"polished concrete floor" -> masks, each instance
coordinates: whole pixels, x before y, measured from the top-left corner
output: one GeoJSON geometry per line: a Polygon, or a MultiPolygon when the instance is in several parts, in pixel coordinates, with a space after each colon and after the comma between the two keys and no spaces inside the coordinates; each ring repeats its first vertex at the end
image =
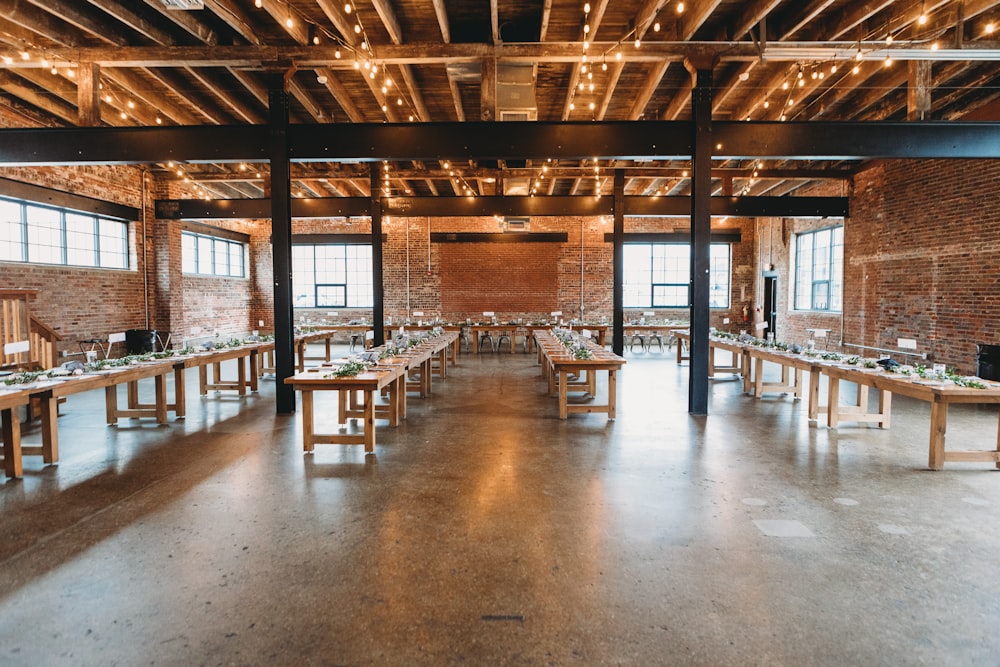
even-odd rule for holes
{"type": "MultiPolygon", "coordinates": [[[[1000,663],[1000,520],[1000,473],[986,464],[948,464],[943,472],[926,471],[928,405],[896,397],[891,430],[848,424],[835,431],[807,422],[804,405],[788,397],[748,398],[732,380],[712,383],[709,418],[688,416],[686,374],[669,356],[632,354],[620,377],[620,411],[614,423],[595,413],[560,421],[528,355],[466,355],[427,400],[413,399],[404,425],[379,428],[376,455],[365,456],[360,446],[321,445],[313,455],[302,454],[300,416],[275,416],[272,379],[246,399],[189,390],[188,418],[162,426],[136,419],[105,426],[101,393],[71,397],[60,419],[62,461],[53,467],[27,456],[24,480],[4,480],[0,490],[0,665],[995,665],[1000,663]]],[[[997,409],[952,409],[949,441],[996,445],[997,409]]],[[[335,422],[333,402],[322,418],[335,422]]]]}

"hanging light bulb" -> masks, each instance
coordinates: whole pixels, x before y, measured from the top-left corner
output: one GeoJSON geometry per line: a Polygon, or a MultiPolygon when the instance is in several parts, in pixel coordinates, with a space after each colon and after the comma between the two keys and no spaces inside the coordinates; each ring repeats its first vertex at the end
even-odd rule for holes
{"type": "Polygon", "coordinates": [[[262,0],[255,0],[255,7],[259,9],[262,8],[262,0]]]}
{"type": "Polygon", "coordinates": [[[836,64],[832,64],[830,68],[830,73],[831,75],[836,73],[838,69],[837,65],[836,64]]]}
{"type": "Polygon", "coordinates": [[[634,42],[635,49],[639,49],[641,46],[641,41],[639,37],[637,36],[634,42]]]}
{"type": "Polygon", "coordinates": [[[892,65],[892,60],[891,56],[887,54],[885,59],[884,62],[884,67],[888,67],[892,65]]]}
{"type": "Polygon", "coordinates": [[[341,52],[339,48],[338,47],[335,51],[335,59],[341,59],[341,52]]]}
{"type": "Polygon", "coordinates": [[[852,74],[857,75],[860,71],[860,66],[856,65],[852,68],[852,74]]]}
{"type": "Polygon", "coordinates": [[[683,13],[685,10],[685,3],[683,2],[678,2],[677,5],[676,10],[678,14],[683,13]]]}
{"type": "Polygon", "coordinates": [[[591,10],[591,6],[589,2],[588,2],[584,4],[584,10],[585,14],[589,14],[591,10]]]}
{"type": "Polygon", "coordinates": [[[656,21],[653,26],[653,30],[658,33],[661,29],[661,25],[659,21],[656,21]]]}
{"type": "Polygon", "coordinates": [[[602,65],[602,71],[604,71],[606,72],[608,68],[606,62],[603,62],[602,65]]]}
{"type": "Polygon", "coordinates": [[[885,41],[886,45],[888,46],[892,44],[893,40],[893,38],[891,34],[887,34],[885,41]]]}
{"type": "Polygon", "coordinates": [[[770,108],[769,107],[769,101],[765,100],[763,103],[763,107],[766,109],[770,108]]]}
{"type": "Polygon", "coordinates": [[[344,11],[347,15],[352,13],[352,6],[350,2],[346,3],[345,2],[344,11]]]}

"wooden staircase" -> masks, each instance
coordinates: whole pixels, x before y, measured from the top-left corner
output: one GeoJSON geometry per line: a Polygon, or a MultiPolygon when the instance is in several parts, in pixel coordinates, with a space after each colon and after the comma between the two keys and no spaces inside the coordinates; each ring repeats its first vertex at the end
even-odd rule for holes
{"type": "Polygon", "coordinates": [[[36,295],[37,290],[17,289],[0,289],[0,366],[1,370],[26,370],[49,369],[57,365],[58,354],[57,343],[63,339],[56,331],[30,313],[29,300],[36,295]],[[16,352],[12,350],[8,352],[8,344],[27,342],[27,350],[16,352]]]}

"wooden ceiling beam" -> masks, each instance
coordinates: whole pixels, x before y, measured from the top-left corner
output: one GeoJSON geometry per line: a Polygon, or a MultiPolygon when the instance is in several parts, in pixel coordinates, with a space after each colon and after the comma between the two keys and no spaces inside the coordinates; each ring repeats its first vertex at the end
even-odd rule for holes
{"type": "Polygon", "coordinates": [[[12,3],[2,11],[0,18],[0,34],[9,35],[22,44],[33,44],[37,41],[35,35],[40,35],[56,44],[71,47],[79,45],[81,41],[79,34],[70,34],[67,30],[70,26],[51,14],[24,2],[12,3]]]}
{"type": "Polygon", "coordinates": [[[259,46],[262,42],[258,36],[250,18],[244,12],[233,0],[204,0],[206,9],[211,11],[250,44],[259,46]]]}
{"type": "Polygon", "coordinates": [[[403,32],[393,7],[389,0],[372,0],[373,6],[390,38],[393,43],[398,44],[403,43],[403,32]]]}
{"type": "Polygon", "coordinates": [[[356,44],[356,37],[353,29],[353,25],[341,10],[340,5],[332,0],[316,0],[319,7],[347,45],[352,45],[356,44]]]}
{"type": "Polygon", "coordinates": [[[326,80],[324,84],[351,122],[360,123],[366,120],[364,114],[355,104],[352,99],[352,95],[338,78],[336,74],[328,69],[323,68],[316,71],[319,75],[325,77],[326,80]]]}
{"type": "Polygon", "coordinates": [[[300,103],[312,117],[317,122],[328,122],[329,116],[323,111],[322,107],[294,77],[287,80],[287,87],[288,93],[300,103]]]}
{"type": "Polygon", "coordinates": [[[151,108],[157,109],[167,118],[180,125],[193,125],[201,122],[197,116],[180,107],[167,98],[163,91],[152,86],[137,73],[145,70],[134,71],[121,68],[112,68],[110,69],[102,69],[102,78],[115,84],[151,108]]]}
{"type": "Polygon", "coordinates": [[[145,4],[157,11],[166,19],[170,21],[202,43],[209,45],[218,45],[218,36],[216,32],[197,19],[195,13],[186,11],[180,11],[168,9],[162,0],[144,0],[145,4]]]}
{"type": "Polygon", "coordinates": [[[828,7],[834,3],[834,0],[813,0],[802,7],[799,10],[793,17],[781,25],[777,33],[782,39],[787,40],[794,36],[798,31],[802,30],[820,16],[828,7]]]}
{"type": "Polygon", "coordinates": [[[155,43],[164,45],[177,43],[170,33],[140,16],[116,0],[85,0],[92,5],[138,33],[146,37],[155,43]]]}
{"type": "Polygon", "coordinates": [[[664,62],[655,64],[651,67],[643,86],[636,95],[627,117],[628,120],[637,120],[644,114],[646,106],[658,87],[670,64],[669,62],[664,62]]]}
{"type": "Polygon", "coordinates": [[[449,44],[451,41],[449,21],[446,8],[443,0],[432,0],[432,4],[441,34],[443,43],[449,44]]]}
{"type": "Polygon", "coordinates": [[[222,101],[237,117],[250,124],[260,124],[265,122],[265,116],[251,109],[241,100],[234,95],[225,85],[221,85],[213,79],[207,70],[185,67],[184,70],[188,73],[205,88],[210,91],[222,101]]]}
{"type": "Polygon", "coordinates": [[[686,41],[690,40],[718,7],[721,3],[721,0],[694,0],[686,10],[680,22],[680,41],[686,41]]]}
{"type": "Polygon", "coordinates": [[[6,70],[0,70],[0,88],[20,100],[37,108],[54,117],[72,125],[77,123],[76,105],[66,103],[62,98],[43,94],[33,87],[26,84],[22,76],[6,70]]]}
{"type": "MultiPolygon", "coordinates": [[[[73,2],[66,0],[25,0],[57,17],[57,18],[94,37],[121,46],[128,44],[128,39],[123,35],[110,30],[106,22],[101,21],[99,16],[95,15],[93,10],[77,1],[73,2]]],[[[64,39],[59,41],[64,44],[64,39]]]]}

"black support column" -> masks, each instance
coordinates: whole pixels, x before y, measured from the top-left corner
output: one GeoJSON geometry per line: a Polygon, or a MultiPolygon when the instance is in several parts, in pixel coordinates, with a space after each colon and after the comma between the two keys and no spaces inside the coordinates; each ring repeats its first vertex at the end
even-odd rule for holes
{"type": "Polygon", "coordinates": [[[624,348],[623,250],[624,234],[624,212],[625,206],[624,187],[625,181],[624,170],[616,169],[614,173],[613,243],[613,324],[612,347],[613,352],[618,355],[623,355],[624,348]]]}
{"type": "Polygon", "coordinates": [[[378,167],[378,163],[371,163],[370,176],[371,202],[370,208],[371,220],[371,239],[373,283],[373,310],[374,344],[378,346],[384,344],[384,296],[383,273],[382,224],[381,195],[381,171],[378,167]]]}
{"type": "Polygon", "coordinates": [[[711,163],[713,147],[712,124],[712,70],[698,68],[696,78],[696,85],[692,93],[693,129],[692,199],[691,288],[692,304],[690,318],[691,343],[689,373],[689,412],[694,415],[707,415],[710,309],[711,171],[711,163]]]}
{"type": "Polygon", "coordinates": [[[284,383],[284,379],[294,374],[294,345],[291,242],[291,214],[289,148],[287,135],[289,111],[288,95],[285,89],[285,82],[283,73],[271,73],[268,79],[269,116],[268,155],[270,163],[270,194],[274,289],[273,293],[276,385],[276,406],[278,414],[289,414],[295,411],[296,405],[294,388],[284,383]]]}

